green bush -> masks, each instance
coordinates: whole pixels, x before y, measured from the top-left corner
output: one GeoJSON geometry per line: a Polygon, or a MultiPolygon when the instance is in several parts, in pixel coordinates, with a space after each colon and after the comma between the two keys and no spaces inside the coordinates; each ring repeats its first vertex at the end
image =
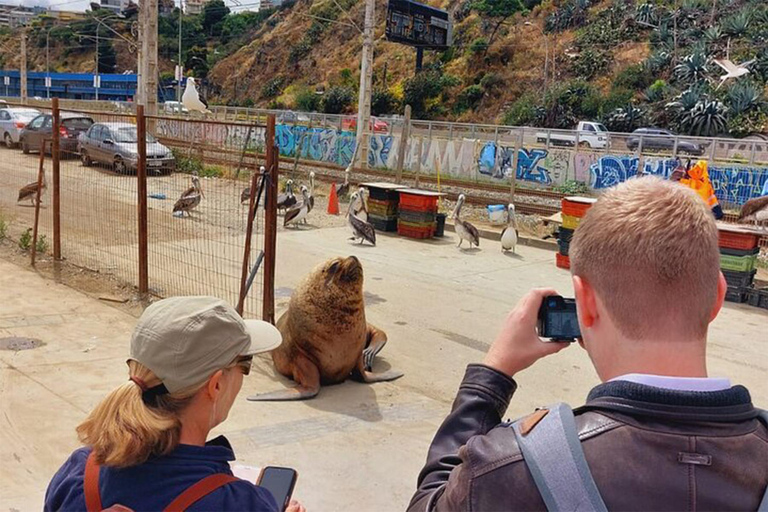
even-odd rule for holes
{"type": "Polygon", "coordinates": [[[7,236],[8,223],[4,217],[4,216],[0,215],[0,241],[4,240],[7,236]]]}
{"type": "Polygon", "coordinates": [[[455,109],[457,113],[460,113],[470,109],[474,109],[484,96],[484,89],[479,85],[470,85],[462,90],[459,94],[456,102],[455,109]]]}
{"type": "Polygon", "coordinates": [[[40,235],[37,241],[36,248],[36,252],[41,254],[46,253],[49,247],[47,240],[45,235],[40,235]]]}
{"type": "Polygon", "coordinates": [[[278,76],[270,79],[262,86],[261,91],[261,95],[265,98],[272,98],[276,97],[280,95],[282,91],[284,82],[284,78],[282,76],[278,76]]]}
{"type": "Polygon", "coordinates": [[[32,228],[29,228],[23,232],[19,239],[18,245],[22,250],[27,251],[30,249],[32,241],[32,228]]]}
{"type": "Polygon", "coordinates": [[[297,93],[295,97],[295,106],[297,110],[308,112],[314,112],[319,110],[320,104],[320,98],[315,91],[308,88],[304,88],[297,93]]]}
{"type": "Polygon", "coordinates": [[[403,103],[412,107],[413,115],[416,118],[423,117],[429,114],[426,106],[427,102],[439,96],[446,88],[455,86],[460,82],[458,78],[450,75],[444,75],[441,69],[426,69],[412,77],[404,81],[403,88],[403,103]]]}
{"type": "Polygon", "coordinates": [[[502,118],[502,124],[510,126],[535,126],[538,124],[537,109],[540,106],[537,101],[538,97],[535,93],[525,93],[520,97],[507,109],[502,118]]]}
{"type": "Polygon", "coordinates": [[[484,53],[488,46],[488,41],[485,37],[481,37],[476,39],[471,43],[469,48],[470,52],[475,54],[484,53]]]}
{"type": "Polygon", "coordinates": [[[572,72],[578,77],[586,79],[591,79],[606,67],[609,61],[607,52],[594,49],[588,48],[581,51],[579,55],[574,60],[571,65],[572,72]]]}
{"type": "Polygon", "coordinates": [[[326,91],[323,98],[322,105],[323,112],[330,114],[342,114],[354,101],[354,92],[350,87],[333,86],[326,91]]]}
{"type": "Polygon", "coordinates": [[[489,73],[484,74],[479,83],[480,86],[487,91],[490,91],[505,84],[504,79],[497,74],[492,72],[487,72],[489,73]]]}
{"type": "Polygon", "coordinates": [[[398,102],[396,97],[389,91],[381,89],[375,89],[372,95],[371,104],[371,111],[372,115],[379,116],[387,114],[392,114],[398,112],[398,102]]]}
{"type": "Polygon", "coordinates": [[[203,171],[203,164],[199,159],[191,156],[187,156],[186,152],[187,151],[175,148],[171,148],[176,162],[176,171],[178,172],[190,174],[196,174],[200,175],[203,171]]]}
{"type": "Polygon", "coordinates": [[[554,185],[551,191],[570,195],[585,195],[589,193],[589,188],[586,183],[580,182],[573,180],[567,180],[560,185],[554,185]]]}
{"type": "Polygon", "coordinates": [[[753,110],[738,115],[732,116],[728,121],[728,133],[735,137],[744,137],[756,133],[763,133],[768,127],[768,114],[757,110],[753,110]]]}
{"type": "Polygon", "coordinates": [[[649,86],[653,80],[653,74],[648,71],[642,63],[625,67],[616,77],[613,83],[614,87],[623,88],[633,90],[640,90],[649,86]]]}

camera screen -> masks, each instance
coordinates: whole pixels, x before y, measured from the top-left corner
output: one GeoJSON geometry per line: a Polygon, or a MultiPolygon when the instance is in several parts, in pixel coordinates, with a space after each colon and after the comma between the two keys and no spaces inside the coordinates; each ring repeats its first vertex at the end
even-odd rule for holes
{"type": "Polygon", "coordinates": [[[576,311],[571,309],[566,310],[549,310],[546,319],[546,332],[551,333],[563,338],[576,338],[580,337],[580,331],[578,323],[576,311]]]}

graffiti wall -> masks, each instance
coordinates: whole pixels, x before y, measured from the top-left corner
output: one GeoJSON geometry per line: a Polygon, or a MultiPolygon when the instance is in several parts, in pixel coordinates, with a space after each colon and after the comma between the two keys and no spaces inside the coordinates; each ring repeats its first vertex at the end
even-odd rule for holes
{"type": "Polygon", "coordinates": [[[158,119],[155,123],[155,135],[160,138],[173,139],[187,141],[193,141],[197,144],[203,144],[221,147],[242,149],[247,140],[247,149],[257,151],[263,151],[265,144],[265,129],[240,125],[206,124],[173,119],[158,119]]]}

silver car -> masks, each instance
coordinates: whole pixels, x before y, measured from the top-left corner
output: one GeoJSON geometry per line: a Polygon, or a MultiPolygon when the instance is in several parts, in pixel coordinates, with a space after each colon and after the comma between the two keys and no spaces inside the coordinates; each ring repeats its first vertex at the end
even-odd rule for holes
{"type": "Polygon", "coordinates": [[[20,133],[26,126],[29,122],[40,114],[38,110],[27,108],[15,108],[9,107],[0,109],[0,132],[3,141],[8,148],[13,148],[17,146],[19,142],[20,133]]]}
{"type": "MultiPolygon", "coordinates": [[[[138,158],[138,137],[136,125],[127,123],[94,123],[88,131],[81,134],[78,141],[78,149],[83,165],[89,166],[95,163],[107,164],[116,172],[122,174],[136,171],[138,158]]],[[[175,159],[170,149],[158,142],[151,134],[146,134],[147,174],[170,174],[175,168],[175,159]]]]}

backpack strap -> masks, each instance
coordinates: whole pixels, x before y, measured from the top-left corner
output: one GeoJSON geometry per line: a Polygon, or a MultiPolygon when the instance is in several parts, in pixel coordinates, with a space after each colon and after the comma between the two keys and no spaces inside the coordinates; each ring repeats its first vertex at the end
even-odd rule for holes
{"type": "MultiPolygon", "coordinates": [[[[768,512],[768,486],[767,486],[758,509],[758,512],[768,512]]],[[[758,415],[759,420],[763,422],[768,429],[768,411],[759,409],[757,409],[758,415]]]]}
{"type": "Polygon", "coordinates": [[[608,512],[588,467],[578,435],[572,410],[568,405],[561,403],[550,406],[530,417],[514,422],[512,426],[526,464],[549,511],[583,511],[608,512]]]}
{"type": "Polygon", "coordinates": [[[94,453],[92,450],[87,459],[84,474],[84,493],[86,508],[87,512],[100,512],[103,510],[99,488],[99,479],[100,467],[96,462],[94,453]]]}
{"type": "Polygon", "coordinates": [[[233,476],[222,473],[218,473],[204,478],[185,490],[185,491],[174,499],[164,510],[164,512],[182,512],[199,500],[221,487],[239,479],[233,476]]]}

